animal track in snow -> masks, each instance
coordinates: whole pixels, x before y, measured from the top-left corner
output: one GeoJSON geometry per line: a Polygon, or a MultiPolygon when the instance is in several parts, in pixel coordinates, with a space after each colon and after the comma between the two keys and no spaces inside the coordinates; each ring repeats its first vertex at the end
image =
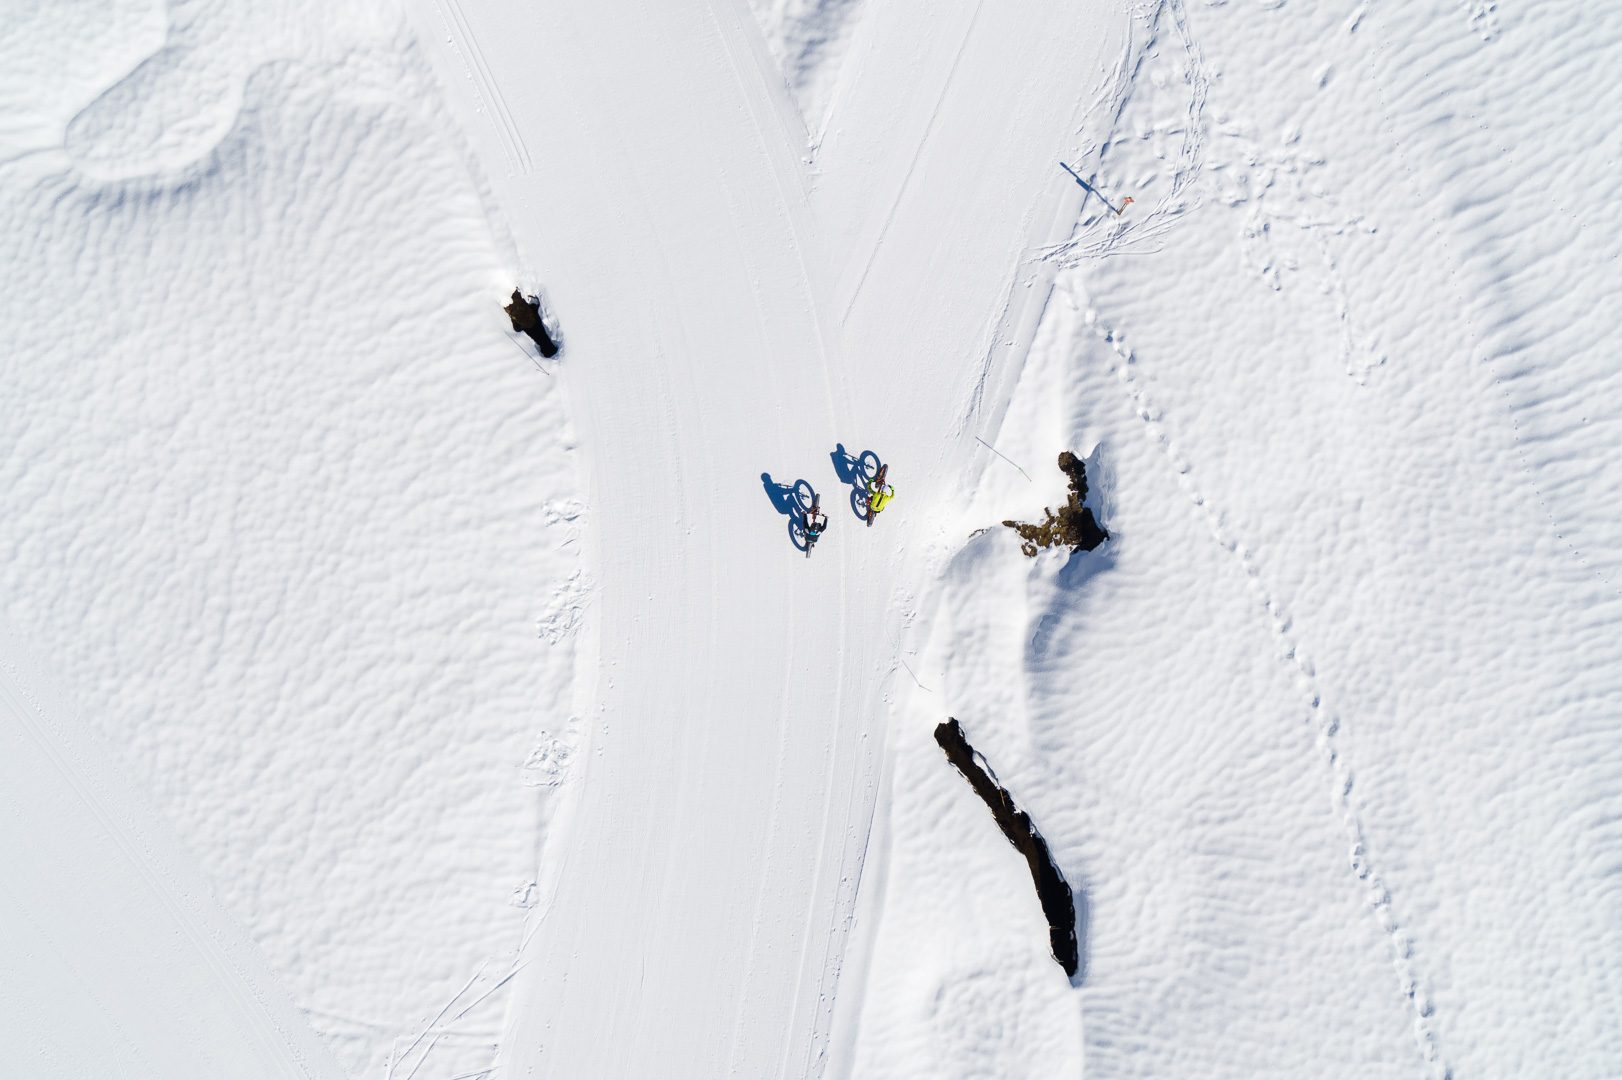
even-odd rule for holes
{"type": "Polygon", "coordinates": [[[537,621],[538,635],[549,644],[555,644],[572,635],[578,630],[590,601],[592,587],[581,571],[577,569],[569,577],[554,593],[545,612],[537,621]]]}
{"type": "Polygon", "coordinates": [[[1490,42],[1496,39],[1500,32],[1500,26],[1497,14],[1498,4],[1493,0],[1467,0],[1463,5],[1470,27],[1483,42],[1490,42]]]}
{"type": "Polygon", "coordinates": [[[538,743],[527,756],[521,768],[521,779],[526,786],[553,788],[560,786],[567,779],[575,751],[573,733],[578,724],[572,718],[568,724],[570,738],[565,739],[545,732],[538,743]]]}
{"type": "Polygon", "coordinates": [[[576,523],[585,512],[585,503],[578,498],[570,497],[562,499],[548,501],[541,507],[546,524],[555,525],[561,522],[576,523]]]}
{"type": "Polygon", "coordinates": [[[1364,904],[1388,940],[1393,968],[1413,1019],[1414,1038],[1434,1077],[1447,1080],[1453,1075],[1440,1053],[1429,986],[1416,967],[1412,940],[1395,913],[1392,896],[1369,851],[1362,811],[1355,796],[1354,776],[1339,747],[1340,717],[1325,704],[1325,694],[1314,664],[1294,631],[1292,618],[1270,588],[1251,550],[1228,530],[1221,514],[1211,505],[1192,475],[1192,467],[1168,432],[1163,412],[1150,398],[1139,375],[1136,356],[1118,331],[1104,323],[1092,307],[1083,308],[1083,323],[1115,354],[1114,372],[1132,412],[1144,422],[1146,435],[1161,450],[1177,475],[1177,482],[1201,514],[1214,541],[1234,556],[1243,571],[1246,585],[1264,612],[1279,646],[1279,658],[1294,669],[1297,684],[1307,698],[1306,718],[1313,729],[1332,784],[1331,799],[1346,836],[1349,866],[1364,893],[1364,904]]]}
{"type": "MultiPolygon", "coordinates": [[[[1321,182],[1322,156],[1302,145],[1299,127],[1284,128],[1274,142],[1264,143],[1245,124],[1228,121],[1209,104],[1211,78],[1181,0],[1165,0],[1146,15],[1152,27],[1118,96],[1119,101],[1111,132],[1099,152],[1099,164],[1112,163],[1116,174],[1124,173],[1149,150],[1152,171],[1134,186],[1128,175],[1107,175],[1101,182],[1107,190],[1140,190],[1169,176],[1169,193],[1122,218],[1087,204],[1075,237],[1050,255],[1066,265],[1114,254],[1147,250],[1213,188],[1219,201],[1231,208],[1247,207],[1239,233],[1246,264],[1275,291],[1283,290],[1288,276],[1310,260],[1322,265],[1321,287],[1331,302],[1339,340],[1339,360],[1347,376],[1364,385],[1370,372],[1387,362],[1383,351],[1357,334],[1338,250],[1352,236],[1375,231],[1360,212],[1342,208],[1321,182]],[[1164,117],[1163,91],[1186,85],[1187,97],[1175,119],[1164,117]],[[1158,51],[1164,18],[1180,47],[1177,63],[1161,59],[1158,51]],[[1304,235],[1310,245],[1295,242],[1304,235]]],[[[1325,63],[1314,77],[1319,88],[1327,86],[1334,70],[1325,63]]]]}
{"type": "Polygon", "coordinates": [[[1307,236],[1323,270],[1321,290],[1331,298],[1340,342],[1339,358],[1347,375],[1363,385],[1370,371],[1386,363],[1384,354],[1360,341],[1354,331],[1349,294],[1335,249],[1357,235],[1373,235],[1377,229],[1359,212],[1344,210],[1321,183],[1320,171],[1326,162],[1322,155],[1302,144],[1300,128],[1293,125],[1281,131],[1275,143],[1263,144],[1243,123],[1227,123],[1218,128],[1218,147],[1233,151],[1232,156],[1214,156],[1209,166],[1218,186],[1218,201],[1232,209],[1246,208],[1240,235],[1244,261],[1275,292],[1283,292],[1287,275],[1301,270],[1304,254],[1291,243],[1292,236],[1307,236]]]}

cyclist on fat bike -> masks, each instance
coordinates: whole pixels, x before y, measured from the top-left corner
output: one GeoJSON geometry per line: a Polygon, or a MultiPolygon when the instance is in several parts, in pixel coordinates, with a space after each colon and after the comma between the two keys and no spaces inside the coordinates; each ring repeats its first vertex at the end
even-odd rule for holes
{"type": "Polygon", "coordinates": [[[895,488],[878,477],[868,482],[867,489],[868,507],[871,513],[875,515],[883,510],[896,494],[895,488]]]}
{"type": "Polygon", "coordinates": [[[804,527],[808,543],[813,544],[818,540],[828,525],[828,517],[816,505],[811,510],[807,511],[804,518],[804,527]]]}

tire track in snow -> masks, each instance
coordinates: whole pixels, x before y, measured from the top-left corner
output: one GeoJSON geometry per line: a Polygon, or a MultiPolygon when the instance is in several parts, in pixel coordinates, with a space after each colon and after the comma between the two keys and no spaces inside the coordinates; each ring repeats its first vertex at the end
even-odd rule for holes
{"type": "Polygon", "coordinates": [[[974,34],[984,4],[982,0],[976,6],[957,49],[918,143],[915,147],[900,185],[864,263],[862,272],[840,316],[841,326],[847,321],[855,307],[895,219],[898,210],[905,198],[925,149],[930,145],[931,137],[939,116],[942,103],[949,93],[967,47],[974,34]]]}
{"type": "Polygon", "coordinates": [[[1315,731],[1315,741],[1332,780],[1331,799],[1347,838],[1349,867],[1364,890],[1364,903],[1389,943],[1393,969],[1413,1020],[1415,1042],[1431,1073],[1440,1080],[1451,1080],[1452,1070],[1441,1056],[1428,983],[1415,964],[1413,939],[1397,917],[1392,895],[1369,850],[1362,812],[1354,791],[1354,775],[1337,743],[1341,717],[1323,704],[1325,695],[1313,663],[1293,629],[1292,619],[1273,593],[1248,547],[1231,535],[1191,475],[1193,469],[1167,431],[1163,416],[1136,375],[1137,358],[1120,334],[1071,291],[1066,294],[1083,317],[1083,323],[1117,357],[1114,372],[1128,405],[1145,426],[1145,434],[1173,467],[1178,484],[1202,516],[1214,542],[1234,556],[1243,571],[1247,587],[1265,611],[1284,660],[1295,670],[1298,684],[1308,693],[1307,719],[1315,731]]]}
{"type": "MultiPolygon", "coordinates": [[[[847,825],[840,848],[840,883],[823,942],[821,964],[817,971],[813,1035],[807,1043],[801,1076],[815,1075],[826,1055],[830,1035],[834,992],[842,969],[843,947],[834,949],[850,928],[855,899],[853,881],[860,881],[860,852],[854,857],[855,873],[844,870],[854,861],[850,848],[852,833],[847,825]]],[[[752,105],[748,113],[763,155],[772,163],[771,173],[782,205],[789,208],[806,200],[805,174],[796,168],[785,177],[781,156],[773,153],[773,146],[790,153],[797,144],[785,127],[769,128],[752,105]]],[[[713,6],[707,8],[741,98],[752,103],[761,100],[733,41],[713,6]]],[[[777,836],[782,818],[783,777],[789,768],[787,738],[780,740],[774,766],[773,795],[767,834],[777,836]]],[[[814,279],[804,249],[815,241],[815,221],[790,215],[794,253],[804,279],[814,279]]],[[[839,562],[838,637],[843,641],[848,618],[848,587],[850,551],[845,548],[839,562]]],[[[746,1002],[741,1001],[732,1021],[728,1075],[737,1072],[737,1051],[745,1044],[742,1035],[746,1002]]],[[[760,951],[761,919],[752,920],[745,979],[754,976],[760,951]]],[[[762,907],[766,887],[772,877],[772,848],[768,846],[756,894],[756,912],[762,907]]],[[[840,415],[832,376],[824,365],[821,381],[830,416],[840,415]]],[[[862,799],[862,787],[851,772],[852,784],[845,800],[847,822],[858,819],[853,811],[862,799]]],[[[825,794],[818,835],[826,837],[837,788],[831,784],[825,794]]],[[[766,333],[763,311],[768,307],[758,280],[752,280],[755,322],[766,333]]],[[[819,845],[812,881],[821,884],[827,871],[828,849],[819,845]]],[[[841,652],[835,675],[835,700],[843,703],[845,662],[841,652]]],[[[806,974],[806,961],[817,935],[807,933],[802,941],[799,968],[802,979],[806,974]]],[[[820,351],[829,349],[820,318],[813,314],[813,327],[820,351]]],[[[792,712],[786,686],[777,712],[781,725],[792,712]]],[[[763,70],[776,71],[776,63],[745,48],[743,58],[766,64],[763,70]]],[[[785,614],[790,625],[798,621],[793,600],[785,614]]],[[[786,1067],[794,1051],[792,1042],[785,1044],[783,1063],[786,1067]]],[[[837,711],[844,723],[854,712],[842,707],[837,711]]],[[[843,739],[830,744],[829,754],[836,756],[843,739]]]]}
{"type": "Polygon", "coordinates": [[[526,174],[532,171],[533,161],[526,143],[512,117],[511,112],[487,64],[457,0],[432,0],[453,48],[459,46],[470,78],[475,84],[475,94],[496,128],[511,170],[526,174]]]}
{"type": "MultiPolygon", "coordinates": [[[[876,800],[867,793],[874,785],[858,783],[859,775],[872,772],[875,765],[867,770],[847,769],[851,785],[843,793],[844,821],[837,865],[838,882],[826,932],[820,936],[822,944],[816,978],[815,1013],[812,1038],[806,1044],[800,1076],[820,1075],[828,1056],[836,991],[843,969],[844,943],[853,924],[856,897],[862,874],[876,800]],[[852,843],[860,838],[860,847],[852,851],[852,843]],[[860,832],[851,823],[861,823],[860,832]]],[[[771,153],[773,144],[791,150],[796,142],[782,126],[770,131],[752,107],[749,114],[764,155],[773,161],[772,175],[783,206],[793,206],[806,200],[805,171],[795,168],[785,177],[781,159],[771,153]]],[[[727,34],[713,6],[708,10],[722,42],[735,83],[745,100],[757,99],[732,37],[727,34]]],[[[804,279],[813,280],[813,269],[806,257],[806,245],[812,242],[820,253],[815,220],[792,217],[795,254],[804,279]]],[[[842,550],[839,565],[838,639],[844,640],[848,621],[852,551],[847,547],[842,550]]],[[[858,711],[845,708],[845,655],[841,651],[835,674],[835,700],[841,703],[840,723],[853,723],[858,711]]],[[[782,778],[787,762],[780,747],[773,786],[774,795],[769,832],[775,834],[778,827],[782,778]]],[[[839,408],[833,377],[825,366],[822,371],[823,389],[830,416],[846,415],[847,410],[839,408]]],[[[838,786],[830,785],[824,798],[819,835],[827,838],[838,786]]],[[[844,745],[854,745],[857,756],[868,756],[866,731],[858,739],[837,738],[830,743],[829,754],[837,756],[844,745]]],[[[820,886],[827,874],[828,848],[820,845],[812,880],[820,886]]],[[[808,933],[802,942],[800,968],[802,979],[807,971],[806,960],[817,937],[808,933]]],[[[824,355],[828,348],[821,317],[813,314],[813,329],[824,355]]],[[[759,945],[758,919],[749,944],[751,972],[759,945]]],[[[776,64],[767,56],[752,56],[763,71],[776,71],[776,64]]],[[[732,1046],[740,1046],[739,1030],[742,1018],[742,1007],[733,1022],[732,1046]]],[[[793,1054],[793,1043],[786,1044],[781,1072],[784,1076],[793,1054]]],[[[763,304],[756,281],[755,317],[759,323],[763,304]]],[[[922,142],[909,167],[908,181],[923,147],[922,142]]],[[[762,890],[770,874],[769,863],[762,875],[762,890]]],[[[967,34],[956,55],[959,59],[968,41],[967,34]]],[[[780,716],[789,715],[786,697],[780,716]]],[[[728,1071],[737,1068],[734,1055],[728,1071]]],[[[763,39],[751,39],[763,45],[763,39]]]]}

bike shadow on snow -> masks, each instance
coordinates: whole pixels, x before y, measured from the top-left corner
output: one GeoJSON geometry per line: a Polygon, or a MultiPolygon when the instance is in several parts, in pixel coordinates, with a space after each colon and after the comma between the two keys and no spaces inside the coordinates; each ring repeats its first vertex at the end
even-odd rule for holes
{"type": "Polygon", "coordinates": [[[815,503],[816,494],[810,483],[802,478],[791,484],[776,483],[768,472],[763,472],[761,476],[764,488],[775,509],[788,518],[788,529],[791,542],[797,550],[804,552],[806,548],[806,537],[804,529],[805,515],[815,503]]]}
{"type": "Polygon", "coordinates": [[[865,521],[867,513],[867,483],[877,476],[881,463],[875,452],[866,449],[857,455],[850,454],[841,444],[836,444],[836,449],[830,454],[836,475],[842,483],[849,485],[852,489],[850,498],[853,515],[865,521]]]}

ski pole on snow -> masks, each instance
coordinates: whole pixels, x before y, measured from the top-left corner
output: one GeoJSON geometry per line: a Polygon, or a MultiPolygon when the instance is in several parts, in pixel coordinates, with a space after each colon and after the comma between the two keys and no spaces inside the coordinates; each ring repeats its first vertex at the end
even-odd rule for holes
{"type": "Polygon", "coordinates": [[[1082,178],[1067,164],[1061,161],[1060,165],[1067,172],[1088,192],[1098,197],[1114,213],[1118,216],[1122,214],[1126,206],[1134,201],[1131,196],[1124,197],[1119,208],[1111,204],[1108,199],[1091,184],[1082,178]]]}

